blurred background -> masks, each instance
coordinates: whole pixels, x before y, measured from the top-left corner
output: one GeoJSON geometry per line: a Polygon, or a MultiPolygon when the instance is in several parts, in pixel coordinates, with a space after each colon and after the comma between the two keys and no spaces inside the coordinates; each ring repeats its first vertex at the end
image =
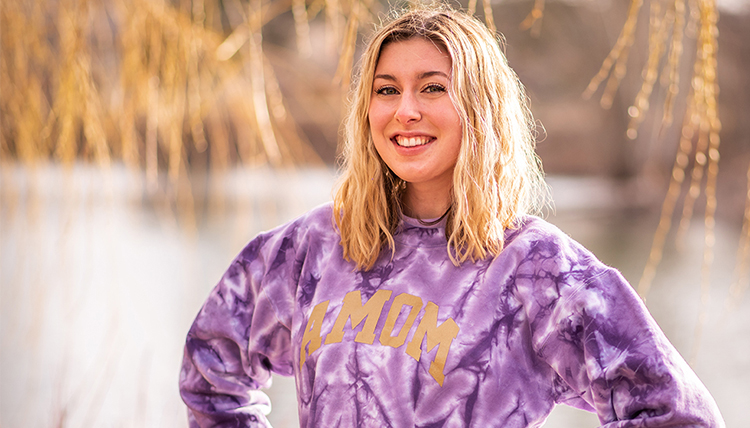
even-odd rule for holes
{"type": "MultiPolygon", "coordinates": [[[[4,427],[185,427],[187,418],[177,387],[184,337],[201,304],[232,259],[251,237],[330,200],[337,173],[341,119],[348,89],[364,39],[390,8],[380,0],[6,0],[0,2],[0,425],[4,427]]],[[[750,299],[746,293],[750,260],[748,189],[750,157],[750,0],[508,0],[459,3],[503,34],[508,60],[526,86],[539,131],[538,148],[556,204],[544,216],[620,271],[639,290],[663,330],[714,395],[729,427],[748,426],[745,408],[750,398],[750,299]]],[[[275,406],[270,418],[276,428],[296,426],[294,380],[277,377],[270,392],[275,406]]],[[[595,416],[560,406],[544,427],[597,427],[595,416]]]]}

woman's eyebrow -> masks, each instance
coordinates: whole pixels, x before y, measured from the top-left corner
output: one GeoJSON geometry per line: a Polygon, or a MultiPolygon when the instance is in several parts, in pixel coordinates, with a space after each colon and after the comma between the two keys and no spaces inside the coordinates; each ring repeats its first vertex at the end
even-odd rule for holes
{"type": "MultiPolygon", "coordinates": [[[[440,76],[446,78],[446,79],[450,77],[447,74],[441,71],[428,71],[426,72],[420,73],[417,77],[419,80],[430,77],[435,76],[440,76]]],[[[397,80],[394,75],[388,74],[376,74],[372,80],[378,79],[382,79],[390,81],[395,81],[397,80]]]]}
{"type": "Polygon", "coordinates": [[[441,71],[427,71],[429,72],[425,72],[418,75],[418,79],[422,79],[434,76],[440,76],[445,78],[449,78],[449,76],[445,73],[441,71]]]}
{"type": "Polygon", "coordinates": [[[378,79],[382,79],[392,81],[396,81],[396,79],[393,75],[387,74],[376,74],[373,79],[373,80],[378,79]]]}

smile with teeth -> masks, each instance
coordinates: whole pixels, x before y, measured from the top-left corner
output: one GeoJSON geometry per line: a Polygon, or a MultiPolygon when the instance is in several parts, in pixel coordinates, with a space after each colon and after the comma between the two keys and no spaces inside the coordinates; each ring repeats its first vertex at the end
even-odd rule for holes
{"type": "Polygon", "coordinates": [[[395,142],[400,146],[405,147],[414,147],[426,144],[432,141],[433,138],[425,136],[409,137],[404,137],[399,135],[394,138],[395,142]]]}

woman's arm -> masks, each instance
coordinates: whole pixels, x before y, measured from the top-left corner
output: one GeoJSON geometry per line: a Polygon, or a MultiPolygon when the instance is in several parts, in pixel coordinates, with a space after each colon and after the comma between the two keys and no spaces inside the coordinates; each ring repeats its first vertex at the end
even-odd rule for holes
{"type": "Polygon", "coordinates": [[[238,256],[213,290],[197,316],[187,336],[180,381],[181,396],[187,405],[191,427],[270,427],[265,415],[270,412],[270,400],[259,388],[270,387],[271,372],[292,375],[290,343],[291,339],[289,323],[280,321],[274,304],[269,297],[268,287],[288,286],[278,282],[291,277],[279,273],[289,268],[294,256],[286,257],[286,252],[292,250],[281,237],[259,236],[238,256]],[[288,263],[279,262],[287,259],[288,263]]]}
{"type": "Polygon", "coordinates": [[[537,221],[513,247],[523,254],[514,275],[516,294],[524,307],[536,356],[553,368],[565,390],[555,401],[596,412],[604,427],[724,427],[724,422],[714,400],[699,379],[668,340],[633,289],[617,271],[602,264],[589,251],[548,223],[537,221]]]}
{"type": "Polygon", "coordinates": [[[618,272],[612,269],[599,270],[593,277],[583,277],[580,285],[561,292],[561,296],[550,315],[549,332],[538,350],[542,356],[573,389],[594,408],[604,427],[724,427],[724,422],[713,399],[702,383],[668,340],[631,287],[618,272]]]}

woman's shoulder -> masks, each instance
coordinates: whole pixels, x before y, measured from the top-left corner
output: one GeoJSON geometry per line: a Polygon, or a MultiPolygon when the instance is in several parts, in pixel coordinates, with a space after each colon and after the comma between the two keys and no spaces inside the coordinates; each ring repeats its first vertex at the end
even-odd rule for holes
{"type": "Polygon", "coordinates": [[[530,215],[520,218],[515,228],[506,230],[506,236],[505,249],[512,251],[519,252],[526,255],[534,254],[542,259],[562,259],[568,263],[594,265],[601,265],[600,261],[585,247],[555,225],[539,217],[530,215]]]}
{"type": "Polygon", "coordinates": [[[315,207],[275,227],[259,233],[252,238],[246,245],[241,254],[246,255],[253,255],[268,251],[280,251],[295,250],[306,242],[317,241],[333,240],[336,233],[333,220],[333,212],[332,203],[328,202],[315,207]]]}
{"type": "Polygon", "coordinates": [[[506,234],[506,242],[524,242],[544,240],[551,241],[572,241],[572,238],[555,225],[537,216],[531,215],[526,215],[517,220],[515,227],[507,229],[506,234]]]}
{"type": "Polygon", "coordinates": [[[585,296],[610,295],[614,293],[632,292],[626,281],[617,270],[600,261],[594,254],[554,225],[538,217],[527,217],[520,223],[518,228],[510,231],[510,238],[501,254],[505,253],[505,260],[513,269],[513,285],[517,294],[522,300],[536,308],[531,312],[548,308],[579,295],[581,299],[589,299],[585,296]],[[578,294],[583,290],[588,290],[588,294],[578,294]]]}
{"type": "Polygon", "coordinates": [[[322,226],[320,225],[331,226],[333,223],[333,203],[330,201],[319,205],[309,210],[295,219],[296,222],[301,225],[311,225],[322,226]]]}

